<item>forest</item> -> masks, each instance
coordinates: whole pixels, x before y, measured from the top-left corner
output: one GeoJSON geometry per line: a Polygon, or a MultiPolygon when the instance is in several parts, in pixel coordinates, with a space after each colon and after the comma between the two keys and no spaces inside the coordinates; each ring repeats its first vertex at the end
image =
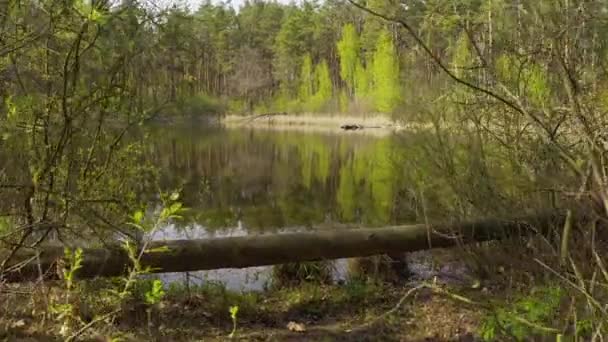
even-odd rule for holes
{"type": "Polygon", "coordinates": [[[213,2],[114,0],[0,0],[0,340],[123,341],[265,340],[272,341],[503,341],[604,341],[608,326],[608,3],[598,0],[334,0],[213,2]]]}

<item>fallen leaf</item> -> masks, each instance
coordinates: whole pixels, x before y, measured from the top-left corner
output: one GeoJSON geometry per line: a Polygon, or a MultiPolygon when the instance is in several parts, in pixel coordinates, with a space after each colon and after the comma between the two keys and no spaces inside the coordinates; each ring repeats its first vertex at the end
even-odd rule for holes
{"type": "Polygon", "coordinates": [[[287,324],[287,328],[291,331],[296,332],[305,332],[306,330],[304,324],[298,323],[292,321],[287,324]]]}

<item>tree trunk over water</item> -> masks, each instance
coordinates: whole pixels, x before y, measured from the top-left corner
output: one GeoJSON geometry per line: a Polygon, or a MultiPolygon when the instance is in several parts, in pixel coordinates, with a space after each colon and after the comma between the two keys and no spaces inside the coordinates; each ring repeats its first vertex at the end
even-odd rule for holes
{"type": "MultiPolygon", "coordinates": [[[[504,220],[491,219],[472,222],[426,226],[416,225],[373,228],[343,229],[206,239],[188,240],[154,241],[147,248],[152,251],[144,253],[140,263],[145,267],[151,267],[153,273],[194,271],[227,268],[239,268],[287,263],[367,256],[383,254],[395,254],[500,239],[516,236],[548,232],[563,221],[563,216],[555,214],[504,220]]],[[[13,258],[12,265],[32,260],[18,271],[4,276],[11,281],[21,281],[38,278],[41,270],[50,277],[57,277],[55,270],[65,251],[62,246],[44,246],[35,251],[23,249],[13,258]],[[36,259],[36,252],[41,253],[36,259]]],[[[79,278],[90,278],[98,276],[118,276],[126,273],[131,263],[124,250],[119,247],[105,249],[83,248],[84,256],[83,267],[78,273],[79,278]]],[[[5,255],[6,251],[0,251],[0,261],[5,255]]]]}

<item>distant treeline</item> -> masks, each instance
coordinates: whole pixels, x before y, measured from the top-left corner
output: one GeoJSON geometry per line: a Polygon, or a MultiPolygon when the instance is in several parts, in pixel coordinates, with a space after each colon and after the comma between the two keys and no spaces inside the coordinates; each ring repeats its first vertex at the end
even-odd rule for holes
{"type": "MultiPolygon", "coordinates": [[[[111,55],[124,55],[122,62],[129,64],[120,77],[134,84],[137,106],[172,104],[165,112],[171,114],[193,114],[226,111],[241,113],[260,112],[392,112],[410,110],[421,94],[439,96],[445,84],[445,76],[400,25],[368,14],[343,0],[305,1],[298,5],[256,0],[246,2],[236,10],[229,2],[216,4],[207,1],[194,11],[179,5],[164,9],[129,0],[111,6],[109,2],[74,0],[68,11],[63,11],[52,1],[22,1],[10,8],[8,14],[21,15],[17,21],[1,20],[7,32],[15,33],[2,40],[8,48],[44,33],[43,23],[53,16],[53,23],[66,30],[48,42],[60,58],[61,52],[71,47],[60,44],[82,29],[96,39],[96,50],[84,52],[88,57],[80,62],[79,72],[91,75],[84,82],[95,82],[96,74],[113,70],[111,55]],[[79,27],[78,18],[88,16],[91,21],[79,27]]],[[[393,1],[367,0],[365,6],[394,18],[407,18],[430,49],[457,74],[487,80],[484,63],[492,65],[504,80],[519,77],[525,84],[520,88],[533,101],[544,101],[551,86],[549,74],[550,63],[533,59],[523,51],[540,42],[534,36],[533,25],[543,13],[533,13],[551,8],[550,1],[503,1],[416,1],[404,5],[393,1]]],[[[43,45],[38,49],[20,49],[18,53],[2,57],[3,95],[18,93],[29,85],[63,70],[64,65],[39,63],[34,67],[27,65],[48,51],[43,40],[37,40],[43,45]]],[[[587,66],[598,66],[602,59],[601,28],[590,27],[579,39],[585,41],[587,66]]],[[[537,33],[542,38],[542,24],[537,33]]]]}

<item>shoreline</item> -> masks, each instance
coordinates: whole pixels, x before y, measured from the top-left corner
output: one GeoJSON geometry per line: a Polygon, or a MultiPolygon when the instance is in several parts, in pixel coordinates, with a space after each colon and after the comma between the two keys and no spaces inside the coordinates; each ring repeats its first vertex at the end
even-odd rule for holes
{"type": "Polygon", "coordinates": [[[371,113],[368,115],[359,116],[355,115],[329,114],[321,114],[307,113],[297,114],[275,113],[270,114],[252,115],[244,116],[229,114],[223,117],[220,121],[225,124],[273,125],[281,124],[285,125],[318,126],[338,126],[348,124],[356,124],[364,126],[383,128],[389,128],[400,126],[388,116],[381,114],[371,113]]]}
{"type": "Polygon", "coordinates": [[[304,131],[328,133],[361,133],[381,136],[404,130],[414,130],[427,129],[432,125],[423,123],[400,123],[383,114],[373,113],[366,115],[320,114],[314,114],[310,113],[298,114],[275,113],[269,114],[243,116],[231,114],[225,116],[218,121],[227,128],[243,127],[246,126],[258,129],[278,130],[289,131],[304,131]],[[344,125],[354,125],[361,126],[361,128],[352,130],[346,130],[340,127],[344,125]]]}

